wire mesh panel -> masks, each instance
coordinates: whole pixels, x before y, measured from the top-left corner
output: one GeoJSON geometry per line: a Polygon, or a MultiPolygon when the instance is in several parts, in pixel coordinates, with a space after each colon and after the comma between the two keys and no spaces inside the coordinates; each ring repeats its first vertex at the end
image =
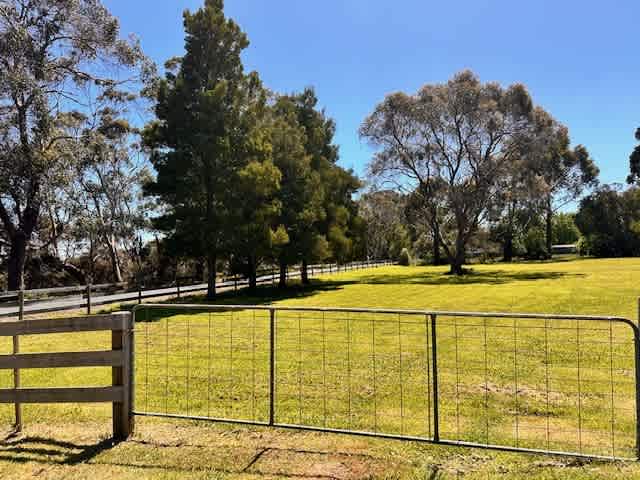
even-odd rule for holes
{"type": "Polygon", "coordinates": [[[138,410],[166,415],[240,420],[267,423],[269,413],[269,311],[172,311],[169,307],[161,310],[144,308],[136,314],[136,332],[142,336],[136,343],[136,405],[138,410]]]}
{"type": "Polygon", "coordinates": [[[637,328],[623,319],[587,317],[350,309],[144,305],[136,308],[136,414],[219,420],[521,450],[529,449],[621,458],[636,457],[637,420],[636,383],[637,328]]]}
{"type": "Polygon", "coordinates": [[[576,453],[596,456],[631,457],[636,456],[636,394],[634,334],[628,324],[611,321],[598,321],[483,317],[442,317],[438,324],[440,427],[441,437],[455,441],[512,447],[576,453]]]}

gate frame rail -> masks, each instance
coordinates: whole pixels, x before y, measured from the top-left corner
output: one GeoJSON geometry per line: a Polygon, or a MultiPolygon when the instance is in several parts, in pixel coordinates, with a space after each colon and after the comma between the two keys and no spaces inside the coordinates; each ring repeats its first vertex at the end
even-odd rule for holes
{"type": "Polygon", "coordinates": [[[290,306],[189,304],[156,304],[150,303],[135,305],[131,311],[134,329],[136,322],[136,312],[145,309],[160,309],[182,311],[215,312],[234,311],[264,311],[269,312],[269,421],[263,421],[148,412],[133,411],[131,415],[138,416],[171,418],[257,426],[267,426],[286,429],[332,433],[410,441],[450,446],[461,446],[499,451],[562,456],[600,460],[617,461],[640,461],[640,329],[638,325],[627,318],[615,316],[493,312],[485,312],[407,309],[290,306]],[[597,322],[612,322],[629,326],[633,332],[634,356],[635,412],[636,417],[635,434],[635,449],[636,457],[632,458],[520,447],[475,442],[441,439],[439,435],[439,401],[437,359],[437,317],[502,318],[597,322]],[[277,311],[388,314],[422,315],[431,322],[432,359],[431,366],[433,395],[432,412],[434,424],[434,438],[366,431],[284,423],[276,422],[275,401],[275,388],[276,382],[275,367],[277,311]]]}

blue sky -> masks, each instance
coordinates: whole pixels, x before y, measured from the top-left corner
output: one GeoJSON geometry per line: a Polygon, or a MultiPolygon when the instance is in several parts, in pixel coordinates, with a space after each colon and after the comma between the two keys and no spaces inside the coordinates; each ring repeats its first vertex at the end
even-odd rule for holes
{"type": "MultiPolygon", "coordinates": [[[[237,21],[249,37],[251,44],[244,54],[246,69],[258,71],[267,87],[280,92],[293,92],[308,86],[315,87],[321,103],[337,123],[336,142],[340,145],[341,164],[363,174],[371,151],[358,137],[357,129],[364,118],[386,94],[395,91],[415,92],[422,84],[445,81],[462,68],[471,68],[485,81],[497,81],[504,84],[521,82],[527,85],[536,103],[541,105],[569,127],[573,143],[586,145],[600,167],[602,182],[624,182],[628,168],[628,158],[635,144],[633,134],[640,125],[640,42],[639,38],[640,0],[581,1],[573,0],[460,0],[456,1],[400,0],[226,0],[226,13],[237,21]]],[[[199,8],[204,0],[104,0],[105,5],[120,19],[123,32],[138,35],[147,54],[160,64],[183,51],[182,10],[199,8]]]]}

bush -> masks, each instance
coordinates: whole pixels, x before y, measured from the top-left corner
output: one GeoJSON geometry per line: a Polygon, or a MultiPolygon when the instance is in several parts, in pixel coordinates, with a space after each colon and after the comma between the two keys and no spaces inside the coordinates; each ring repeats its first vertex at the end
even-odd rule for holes
{"type": "Polygon", "coordinates": [[[539,259],[548,258],[548,253],[546,247],[546,243],[545,234],[542,228],[536,227],[529,229],[523,239],[526,257],[530,259],[539,259]]]}
{"type": "Polygon", "coordinates": [[[398,259],[398,263],[401,265],[405,266],[409,266],[411,263],[411,257],[409,252],[407,248],[403,248],[400,253],[398,259]]]}

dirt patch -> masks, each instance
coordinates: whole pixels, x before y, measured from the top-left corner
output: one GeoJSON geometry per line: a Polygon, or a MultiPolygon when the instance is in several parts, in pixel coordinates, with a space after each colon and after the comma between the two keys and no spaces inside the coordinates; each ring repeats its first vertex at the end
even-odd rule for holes
{"type": "Polygon", "coordinates": [[[266,449],[256,462],[245,471],[249,473],[256,473],[262,475],[277,475],[296,476],[308,478],[346,480],[356,479],[379,478],[386,472],[397,470],[398,465],[382,461],[368,455],[286,449],[266,449]]]}

